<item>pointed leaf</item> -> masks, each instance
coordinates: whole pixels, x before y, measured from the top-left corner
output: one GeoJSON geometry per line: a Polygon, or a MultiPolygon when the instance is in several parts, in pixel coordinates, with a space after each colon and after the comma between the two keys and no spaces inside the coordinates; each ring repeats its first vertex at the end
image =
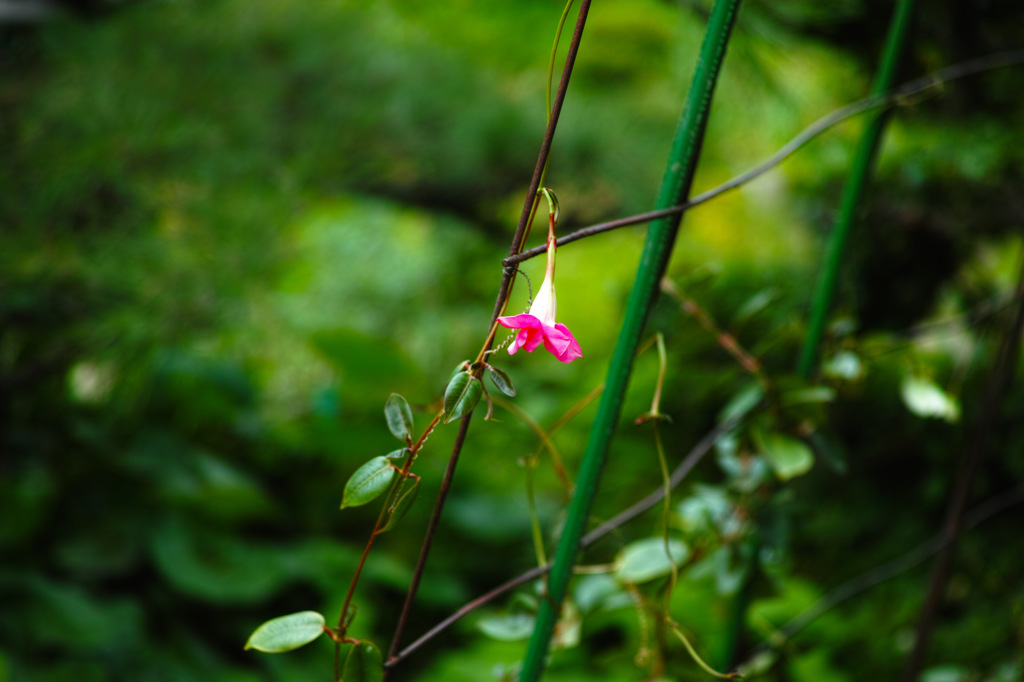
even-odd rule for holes
{"type": "Polygon", "coordinates": [[[771,432],[766,433],[756,428],[752,433],[755,442],[770,465],[781,480],[788,480],[805,473],[812,468],[814,461],[813,452],[805,443],[797,439],[777,433],[771,432]]]}
{"type": "Polygon", "coordinates": [[[502,370],[487,364],[487,369],[492,382],[501,393],[508,397],[515,397],[517,393],[515,387],[506,373],[502,370]]]}
{"type": "Polygon", "coordinates": [[[397,472],[386,456],[378,456],[368,461],[353,473],[345,486],[341,508],[359,506],[369,503],[387,490],[397,472]]]}
{"type": "Polygon", "coordinates": [[[454,376],[446,389],[444,400],[444,415],[443,423],[446,424],[463,417],[474,409],[482,397],[483,391],[482,383],[468,372],[460,372],[454,376]]]}
{"type": "MultiPolygon", "coordinates": [[[[616,577],[622,582],[637,584],[670,574],[673,570],[663,537],[651,537],[631,543],[620,552],[615,562],[616,577]]],[[[690,554],[688,547],[681,540],[669,539],[669,551],[676,566],[686,561],[690,554]]]]}
{"type": "Polygon", "coordinates": [[[405,398],[396,393],[392,393],[386,401],[385,410],[385,415],[389,429],[394,436],[400,440],[405,441],[411,438],[413,431],[413,416],[409,405],[405,398]]]}
{"type": "Polygon", "coordinates": [[[388,459],[397,460],[402,459],[410,452],[409,448],[400,448],[389,453],[384,456],[388,459]]]}
{"type": "Polygon", "coordinates": [[[293,650],[311,642],[324,633],[325,619],[320,613],[312,611],[305,611],[276,618],[268,621],[259,626],[252,634],[244,646],[245,650],[252,649],[270,653],[280,653],[293,650]]]}
{"type": "Polygon", "coordinates": [[[384,669],[380,650],[370,641],[362,641],[355,645],[346,657],[343,669],[341,682],[382,682],[384,669]]]}
{"type": "Polygon", "coordinates": [[[409,478],[405,481],[412,481],[412,485],[408,487],[408,483],[403,482],[403,488],[399,490],[395,500],[389,508],[387,520],[380,532],[386,532],[393,528],[406,514],[418,495],[420,483],[419,478],[409,478]]]}

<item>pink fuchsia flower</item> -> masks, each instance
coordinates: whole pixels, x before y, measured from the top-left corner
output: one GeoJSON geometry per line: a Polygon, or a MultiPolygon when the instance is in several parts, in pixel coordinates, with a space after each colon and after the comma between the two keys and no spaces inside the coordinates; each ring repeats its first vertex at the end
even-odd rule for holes
{"type": "Polygon", "coordinates": [[[555,322],[557,305],[554,286],[555,252],[555,237],[551,228],[548,239],[547,266],[544,279],[528,313],[511,316],[498,317],[497,322],[507,328],[520,330],[508,350],[510,355],[515,354],[521,347],[528,352],[532,352],[541,344],[560,361],[568,363],[582,356],[580,346],[568,328],[563,324],[555,322]]]}

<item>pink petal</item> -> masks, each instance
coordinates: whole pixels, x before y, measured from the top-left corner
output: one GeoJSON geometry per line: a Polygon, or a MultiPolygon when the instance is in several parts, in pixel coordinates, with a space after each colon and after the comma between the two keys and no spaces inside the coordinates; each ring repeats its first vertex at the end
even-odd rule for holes
{"type": "Polygon", "coordinates": [[[512,329],[541,328],[542,324],[539,318],[527,313],[517,315],[500,317],[496,319],[498,323],[507,328],[512,329]]]}
{"type": "Polygon", "coordinates": [[[572,336],[554,326],[545,326],[543,328],[545,348],[557,357],[566,352],[571,343],[572,336]]]}
{"type": "Polygon", "coordinates": [[[557,359],[563,362],[568,363],[582,356],[581,348],[575,338],[566,326],[557,322],[555,326],[558,331],[562,332],[567,336],[570,343],[564,352],[560,354],[556,354],[557,359]]]}

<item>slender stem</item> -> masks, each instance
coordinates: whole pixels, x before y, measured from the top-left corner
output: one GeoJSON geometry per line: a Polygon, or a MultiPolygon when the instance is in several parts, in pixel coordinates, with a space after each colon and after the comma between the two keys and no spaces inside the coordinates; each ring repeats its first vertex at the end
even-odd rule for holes
{"type": "Polygon", "coordinates": [[[671,599],[678,581],[678,569],[676,561],[672,554],[670,541],[671,513],[671,483],[662,439],[660,431],[660,419],[655,419],[653,424],[656,448],[660,470],[663,480],[663,485],[662,489],[664,493],[662,520],[662,531],[665,553],[671,568],[670,580],[664,596],[664,614],[667,619],[671,610],[671,599]]]}
{"type": "MultiPolygon", "coordinates": [[[[391,668],[413,653],[426,643],[473,611],[512,589],[529,582],[547,573],[551,567],[551,563],[528,570],[466,604],[436,625],[396,655],[390,656],[385,666],[391,668]]],[[[590,547],[601,539],[656,505],[665,495],[665,488],[660,485],[655,491],[586,535],[580,543],[582,548],[590,547]]],[[[669,482],[674,489],[706,454],[713,446],[720,436],[732,430],[736,425],[736,421],[729,421],[721,424],[709,432],[688,454],[673,472],[669,482]]]]}
{"type": "Polygon", "coordinates": [[[525,468],[525,481],[531,526],[531,531],[537,564],[541,566],[548,564],[544,544],[543,534],[536,504],[533,470],[535,466],[536,458],[527,458],[523,460],[525,468]]]}
{"type": "MultiPolygon", "coordinates": [[[[658,292],[658,284],[667,265],[679,226],[679,217],[672,217],[655,223],[649,230],[634,286],[627,304],[625,317],[608,373],[608,379],[576,482],[576,488],[556,551],[548,582],[548,598],[541,601],[535,625],[522,667],[520,682],[535,682],[541,677],[551,638],[572,574],[572,569],[597,490],[613,432],[618,421],[634,355],[649,311],[658,292]]],[[[717,0],[713,9],[692,85],[682,115],[658,201],[660,207],[675,204],[687,199],[696,166],[713,91],[729,38],[739,0],[717,0]]]]}
{"type": "MultiPolygon", "coordinates": [[[[685,202],[663,209],[647,212],[584,227],[558,239],[557,246],[561,247],[578,240],[601,233],[678,214],[711,200],[756,178],[775,167],[818,136],[842,122],[867,111],[881,107],[894,107],[908,102],[912,96],[941,86],[951,81],[1024,62],[1024,49],[1002,52],[958,63],[910,81],[882,96],[871,95],[825,115],[807,127],[774,154],[762,163],[734,178],[685,202]]],[[[506,258],[502,263],[507,267],[533,258],[546,253],[546,245],[541,245],[506,258]]]]}
{"type": "MultiPolygon", "coordinates": [[[[519,222],[512,240],[509,256],[514,256],[520,252],[528,224],[537,204],[537,195],[548,159],[554,134],[559,118],[592,0],[582,0],[573,36],[569,46],[563,71],[534,171],[525,199],[519,222]]],[[[516,270],[506,268],[499,290],[494,310],[492,314],[492,331],[491,336],[493,339],[494,322],[506,305],[514,276],[516,270]]]]}
{"type": "Polygon", "coordinates": [[[678,627],[672,624],[672,630],[682,642],[693,660],[707,673],[715,677],[723,679],[736,679],[741,676],[736,673],[731,673],[725,674],[717,672],[701,659],[694,648],[678,627]]]}
{"type": "Polygon", "coordinates": [[[471,413],[462,418],[451,456],[443,478],[437,500],[430,519],[428,525],[406,597],[389,649],[389,658],[397,652],[401,637],[420,583],[435,533],[451,484],[457,464],[471,419],[471,413]]]}
{"type": "Polygon", "coordinates": [[[568,0],[564,8],[559,20],[556,31],[549,60],[545,93],[546,116],[549,121],[550,119],[552,107],[551,100],[551,83],[553,79],[553,72],[556,59],[557,51],[564,25],[574,0],[568,0]]]}
{"type": "MultiPolygon", "coordinates": [[[[376,538],[380,534],[390,507],[393,502],[402,481],[408,474],[416,455],[411,449],[399,474],[391,485],[369,538],[365,546],[345,597],[339,618],[339,628],[344,636],[345,623],[348,611],[350,605],[367,559],[376,538]]],[[[423,439],[427,436],[425,431],[423,439]]]]}
{"type": "MultiPolygon", "coordinates": [[[[838,217],[827,247],[826,263],[814,293],[808,328],[798,365],[798,373],[805,378],[809,377],[815,363],[834,294],[849,232],[862,204],[862,199],[868,179],[872,171],[889,113],[887,109],[873,115],[869,120],[860,138],[843,192],[838,217]]],[[[915,0],[899,0],[889,30],[881,64],[873,85],[872,95],[881,97],[891,89],[897,67],[909,29],[915,0]]]]}
{"type": "MultiPolygon", "coordinates": [[[[516,230],[510,246],[510,256],[521,251],[527,228],[537,207],[537,195],[546,166],[551,146],[575,62],[589,10],[591,0],[582,0],[572,40],[569,46],[559,86],[542,142],[538,158],[516,230]]],[[[436,502],[402,611],[389,650],[389,660],[397,650],[419,585],[439,519],[441,515],[448,491],[464,442],[472,412],[463,418],[438,498],[436,502]]],[[[477,375],[483,372],[482,360],[493,340],[497,327],[496,321],[507,304],[515,271],[506,267],[499,289],[487,338],[478,358],[477,375]]]]}
{"type": "Polygon", "coordinates": [[[538,438],[540,445],[535,452],[531,454],[530,458],[535,459],[541,450],[547,450],[551,458],[553,467],[563,488],[570,493],[572,489],[572,484],[567,474],[559,451],[550,437],[554,430],[547,432],[523,410],[514,403],[499,397],[495,396],[494,400],[496,404],[509,411],[523,422],[538,438]]]}

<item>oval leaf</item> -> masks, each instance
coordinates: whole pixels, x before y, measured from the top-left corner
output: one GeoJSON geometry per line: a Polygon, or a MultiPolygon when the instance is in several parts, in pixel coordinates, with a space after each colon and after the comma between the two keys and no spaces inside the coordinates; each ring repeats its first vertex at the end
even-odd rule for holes
{"type": "Polygon", "coordinates": [[[312,611],[305,611],[276,618],[268,621],[259,626],[252,634],[244,646],[245,650],[252,649],[270,653],[280,653],[293,650],[311,642],[324,633],[325,619],[320,613],[312,611]]]}
{"type": "Polygon", "coordinates": [[[341,682],[382,682],[384,669],[380,650],[370,641],[362,641],[355,645],[350,651],[345,660],[341,682]]]}
{"type": "Polygon", "coordinates": [[[759,430],[753,430],[753,436],[755,441],[767,461],[781,480],[788,480],[805,473],[812,468],[814,461],[813,452],[803,441],[776,433],[764,433],[759,430]]]}
{"type": "Polygon", "coordinates": [[[393,504],[389,507],[387,521],[379,532],[386,532],[393,528],[406,514],[418,495],[420,479],[408,478],[407,481],[412,481],[412,486],[405,488],[408,484],[403,481],[403,489],[400,489],[393,504]]]}
{"type": "Polygon", "coordinates": [[[413,429],[413,418],[410,406],[403,396],[393,392],[387,400],[385,406],[385,415],[389,429],[394,436],[400,440],[407,441],[412,437],[413,429]]]}
{"type": "Polygon", "coordinates": [[[495,387],[503,394],[508,397],[515,397],[517,393],[515,388],[507,374],[502,370],[487,364],[488,373],[495,387]]]}
{"type": "MultiPolygon", "coordinates": [[[[653,537],[634,542],[624,548],[617,558],[615,564],[616,577],[622,582],[636,584],[645,582],[670,574],[673,568],[666,550],[664,537],[653,537]]],[[[677,567],[690,556],[689,548],[680,540],[670,539],[668,544],[672,559],[677,567]]]]}
{"type": "Polygon", "coordinates": [[[444,416],[443,423],[447,424],[468,414],[474,409],[481,399],[483,392],[482,383],[468,372],[460,372],[454,376],[448,385],[444,397],[444,416]]]}
{"type": "Polygon", "coordinates": [[[520,612],[515,614],[486,616],[477,622],[477,627],[487,636],[496,640],[509,642],[525,640],[529,638],[534,628],[535,620],[535,615],[520,612]]]}
{"type": "Polygon", "coordinates": [[[386,456],[379,456],[370,460],[360,467],[350,478],[345,486],[341,508],[352,507],[367,504],[385,492],[397,473],[386,456]]]}

